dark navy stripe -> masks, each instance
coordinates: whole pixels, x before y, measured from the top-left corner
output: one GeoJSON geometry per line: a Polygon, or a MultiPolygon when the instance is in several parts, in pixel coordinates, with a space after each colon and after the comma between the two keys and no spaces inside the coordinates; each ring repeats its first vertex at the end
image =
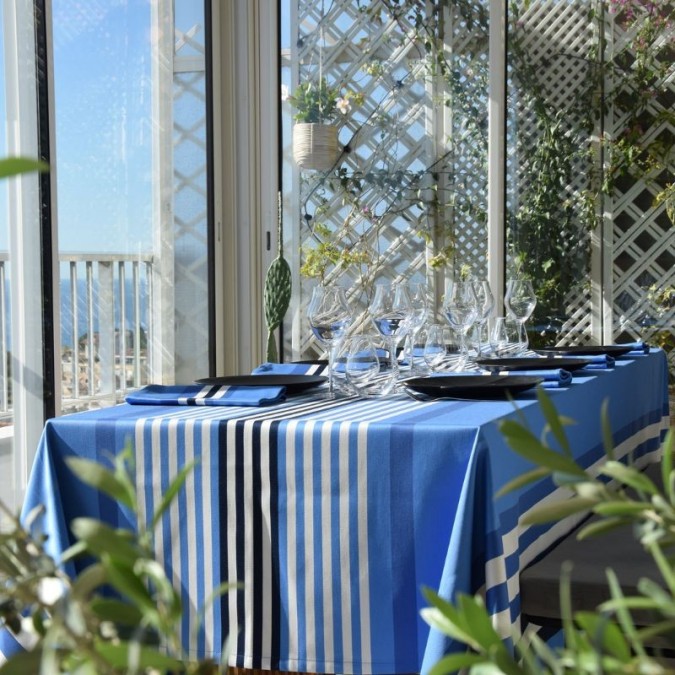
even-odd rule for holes
{"type": "Polygon", "coordinates": [[[278,466],[278,437],[280,421],[275,421],[270,425],[269,442],[269,454],[270,515],[271,525],[270,532],[271,566],[271,597],[269,601],[271,605],[271,627],[272,633],[270,643],[270,649],[271,669],[280,669],[281,645],[280,631],[281,623],[281,583],[280,552],[278,526],[279,522],[279,490],[278,479],[279,475],[278,466]]]}

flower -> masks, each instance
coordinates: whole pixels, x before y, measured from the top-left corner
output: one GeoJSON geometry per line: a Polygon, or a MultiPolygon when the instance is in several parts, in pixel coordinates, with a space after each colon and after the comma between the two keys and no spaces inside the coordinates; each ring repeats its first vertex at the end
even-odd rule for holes
{"type": "Polygon", "coordinates": [[[343,95],[340,87],[329,85],[325,78],[321,78],[318,82],[309,81],[300,84],[292,95],[288,95],[288,90],[282,84],[282,100],[288,101],[296,110],[294,117],[297,122],[314,123],[331,123],[339,112],[345,116],[351,109],[351,100],[355,100],[359,97],[349,92],[343,95]]]}

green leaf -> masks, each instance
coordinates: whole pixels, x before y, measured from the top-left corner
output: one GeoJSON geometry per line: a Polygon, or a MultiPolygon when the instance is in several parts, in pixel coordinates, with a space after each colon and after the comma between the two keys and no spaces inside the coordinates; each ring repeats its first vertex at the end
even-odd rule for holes
{"type": "MultiPolygon", "coordinates": [[[[172,671],[175,672],[185,672],[186,668],[186,664],[180,660],[167,655],[155,649],[141,645],[139,652],[139,660],[138,665],[141,669],[152,668],[164,672],[172,671]]],[[[131,649],[137,649],[137,644],[132,642],[124,642],[117,644],[101,641],[96,644],[97,652],[107,660],[110,664],[119,669],[123,669],[129,664],[129,653],[131,649]]]]}
{"type": "Polygon", "coordinates": [[[537,395],[542,411],[551,431],[566,455],[571,456],[571,452],[567,438],[563,428],[563,425],[555,407],[549,395],[547,395],[543,388],[538,388],[537,395]]]}
{"type": "Polygon", "coordinates": [[[588,635],[592,643],[600,643],[606,651],[612,654],[618,659],[623,662],[629,661],[631,657],[631,651],[618,626],[606,617],[592,612],[579,612],[574,615],[576,623],[582,627],[588,635]]]}
{"type": "Polygon", "coordinates": [[[4,178],[19,175],[25,173],[37,171],[40,172],[45,172],[49,171],[49,164],[40,160],[23,157],[13,157],[0,159],[0,178],[4,178]]]}
{"type": "Polygon", "coordinates": [[[529,525],[545,523],[562,519],[570,515],[589,510],[595,503],[593,500],[577,497],[572,498],[562,501],[537,507],[531,511],[524,517],[522,522],[529,525]]]}
{"type": "Polygon", "coordinates": [[[464,616],[466,626],[473,638],[487,651],[495,644],[502,642],[493,627],[489,616],[482,602],[478,602],[475,598],[467,595],[460,595],[458,598],[458,609],[464,616]]]}
{"type": "Polygon", "coordinates": [[[546,477],[550,472],[547,468],[539,467],[523,474],[504,485],[496,494],[497,498],[503,495],[517,490],[528,484],[546,477]]]}
{"type": "Polygon", "coordinates": [[[154,514],[152,526],[153,532],[163,514],[168,508],[184,484],[189,474],[193,469],[196,463],[196,459],[183,467],[173,480],[164,494],[161,502],[154,514]]]}
{"type": "Polygon", "coordinates": [[[675,504],[675,492],[673,470],[673,453],[675,450],[675,434],[671,428],[667,433],[662,448],[663,453],[661,465],[662,480],[665,491],[671,504],[675,504]]]}
{"type": "Polygon", "coordinates": [[[551,471],[565,473],[582,477],[586,476],[585,472],[571,459],[550,449],[541,443],[529,430],[518,423],[511,420],[501,423],[500,428],[508,443],[516,452],[536,465],[549,468],[551,471]]]}
{"type": "Polygon", "coordinates": [[[14,655],[0,667],[0,675],[26,675],[29,673],[40,673],[41,669],[42,651],[40,645],[32,650],[25,652],[20,652],[14,655]]]}
{"type": "Polygon", "coordinates": [[[129,494],[128,486],[118,480],[114,473],[107,469],[97,462],[77,457],[68,457],[66,460],[67,465],[80,480],[87,484],[108,495],[133,510],[135,509],[135,498],[133,494],[129,494]]]}
{"type": "Polygon", "coordinates": [[[637,516],[642,513],[651,510],[651,506],[642,502],[626,501],[609,501],[595,505],[593,510],[598,514],[604,516],[637,516]]]}
{"type": "Polygon", "coordinates": [[[76,537],[87,546],[88,551],[100,557],[105,554],[115,559],[124,559],[131,564],[139,558],[140,553],[134,542],[133,533],[127,530],[114,529],[95,519],[89,518],[76,518],[71,523],[71,529],[76,537]]]}
{"type": "Polygon", "coordinates": [[[616,461],[608,461],[601,467],[601,473],[611,477],[639,491],[654,495],[659,493],[658,489],[648,476],[638,470],[616,461]]]}
{"type": "Polygon", "coordinates": [[[434,664],[428,672],[431,675],[444,675],[450,673],[454,673],[458,671],[481,663],[485,661],[485,657],[479,654],[467,652],[462,654],[453,654],[442,657],[439,661],[434,664]]]}
{"type": "Polygon", "coordinates": [[[96,597],[92,599],[90,607],[102,621],[110,621],[118,625],[133,626],[139,625],[142,621],[143,615],[136,606],[130,604],[117,599],[96,597]]]}
{"type": "Polygon", "coordinates": [[[151,618],[157,616],[157,611],[156,602],[139,576],[134,572],[133,568],[119,560],[114,560],[106,556],[102,560],[108,572],[111,585],[123,595],[129,598],[139,609],[145,615],[151,618]]]}
{"type": "Polygon", "coordinates": [[[100,563],[96,563],[89,566],[82,571],[72,583],[72,594],[74,598],[83,599],[87,597],[94,591],[101,586],[106,583],[107,579],[105,568],[100,563]]]}
{"type": "Polygon", "coordinates": [[[582,527],[577,534],[577,538],[581,540],[600,535],[617,528],[625,525],[630,522],[623,518],[604,518],[600,520],[594,520],[589,524],[582,527]]]}

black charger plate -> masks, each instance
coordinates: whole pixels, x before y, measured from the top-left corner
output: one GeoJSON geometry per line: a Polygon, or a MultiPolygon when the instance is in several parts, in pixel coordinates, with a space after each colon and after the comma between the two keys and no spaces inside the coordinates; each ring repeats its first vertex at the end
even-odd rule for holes
{"type": "Polygon", "coordinates": [[[593,362],[590,360],[579,358],[551,357],[517,357],[512,358],[500,358],[482,359],[476,360],[476,364],[482,368],[491,371],[514,371],[547,370],[562,368],[570,372],[585,367],[593,362]]]}
{"type": "Polygon", "coordinates": [[[413,378],[404,381],[404,386],[414,391],[432,397],[467,398],[481,400],[502,399],[530,389],[543,382],[545,378],[528,376],[456,375],[458,376],[440,376],[413,378]]]}
{"type": "Polygon", "coordinates": [[[556,355],[569,356],[573,355],[580,356],[587,356],[608,355],[614,357],[624,355],[633,349],[633,345],[578,345],[576,346],[569,346],[549,347],[537,350],[537,353],[547,356],[552,356],[556,355]]]}
{"type": "Polygon", "coordinates": [[[194,381],[198,384],[202,384],[216,386],[247,386],[252,387],[281,386],[285,386],[288,394],[298,393],[319,385],[324,383],[329,379],[325,376],[317,375],[281,374],[262,374],[258,375],[246,375],[211,377],[203,378],[194,381]]]}

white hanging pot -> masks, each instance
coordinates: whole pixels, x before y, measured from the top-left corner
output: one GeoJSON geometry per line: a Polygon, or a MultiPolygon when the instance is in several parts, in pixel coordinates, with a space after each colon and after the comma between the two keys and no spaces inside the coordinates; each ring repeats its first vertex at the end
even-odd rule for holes
{"type": "Polygon", "coordinates": [[[296,162],[301,168],[311,170],[326,171],[332,168],[339,156],[338,131],[337,126],[314,123],[296,123],[293,129],[293,155],[296,162]]]}

